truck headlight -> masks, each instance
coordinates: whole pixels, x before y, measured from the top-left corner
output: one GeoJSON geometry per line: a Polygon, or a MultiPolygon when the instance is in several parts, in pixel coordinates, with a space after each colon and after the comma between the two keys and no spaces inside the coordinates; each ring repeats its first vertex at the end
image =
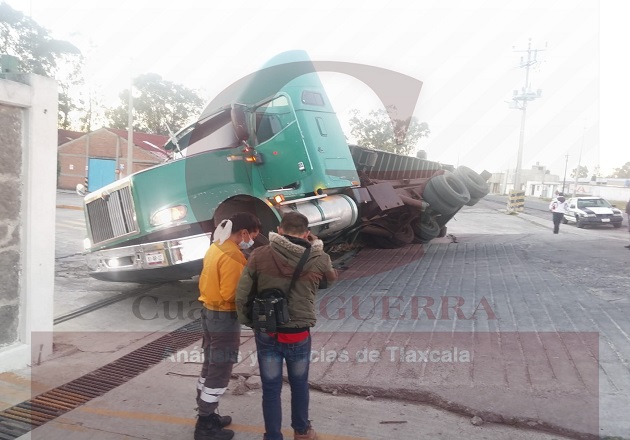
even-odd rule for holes
{"type": "Polygon", "coordinates": [[[156,212],[151,218],[150,224],[154,226],[158,226],[174,222],[180,220],[186,216],[187,212],[187,207],[184,205],[178,205],[172,207],[166,208],[156,212]]]}

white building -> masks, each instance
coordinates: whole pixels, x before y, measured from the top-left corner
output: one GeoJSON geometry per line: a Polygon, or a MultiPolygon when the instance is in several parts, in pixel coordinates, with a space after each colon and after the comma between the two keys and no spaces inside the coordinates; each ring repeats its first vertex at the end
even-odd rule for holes
{"type": "MultiPolygon", "coordinates": [[[[522,169],[520,175],[520,181],[525,183],[524,189],[527,195],[535,195],[540,194],[539,197],[548,197],[558,190],[558,185],[563,186],[559,176],[551,174],[544,165],[541,165],[537,162],[530,170],[522,169]],[[541,194],[550,194],[548,196],[541,194]],[[530,188],[533,184],[534,188],[530,188]]],[[[514,189],[515,170],[507,170],[506,172],[498,173],[493,173],[488,182],[491,194],[507,194],[514,189]]]]}

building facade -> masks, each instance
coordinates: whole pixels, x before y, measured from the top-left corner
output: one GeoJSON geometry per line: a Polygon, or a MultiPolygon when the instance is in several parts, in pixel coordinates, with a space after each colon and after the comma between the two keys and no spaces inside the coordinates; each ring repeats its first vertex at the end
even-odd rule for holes
{"type": "MultiPolygon", "coordinates": [[[[562,185],[559,176],[551,174],[544,165],[537,163],[528,170],[526,169],[521,170],[520,177],[521,187],[520,189],[525,191],[526,195],[534,195],[533,191],[539,193],[541,197],[548,197],[541,194],[553,194],[557,187],[558,182],[562,185]],[[537,182],[538,188],[532,190],[530,182],[537,182]]],[[[515,174],[515,170],[508,170],[505,172],[497,173],[493,173],[488,182],[491,194],[507,194],[514,189],[515,174]]]]}
{"type": "MultiPolygon", "coordinates": [[[[125,130],[102,128],[89,133],[69,132],[61,129],[58,138],[60,143],[58,147],[58,188],[63,189],[74,190],[78,184],[87,184],[88,191],[92,191],[108,184],[127,174],[129,169],[128,163],[127,140],[128,132],[125,130]]],[[[169,157],[162,146],[168,141],[168,137],[143,133],[133,132],[133,173],[163,163],[169,157]]]]}

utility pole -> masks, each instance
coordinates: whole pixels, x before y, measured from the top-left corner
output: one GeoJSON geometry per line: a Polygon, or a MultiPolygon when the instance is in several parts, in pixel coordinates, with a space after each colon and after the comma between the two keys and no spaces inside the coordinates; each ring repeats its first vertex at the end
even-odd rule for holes
{"type": "Polygon", "coordinates": [[[564,179],[562,179],[562,194],[564,194],[564,184],[566,183],[567,179],[567,166],[569,163],[569,154],[565,155],[564,168],[564,179]]]}
{"type": "Polygon", "coordinates": [[[128,109],[128,131],[127,154],[127,171],[125,174],[127,177],[133,173],[133,76],[131,80],[129,92],[128,109]]]}
{"type": "Polygon", "coordinates": [[[578,180],[580,172],[581,162],[582,150],[583,150],[586,127],[584,125],[583,130],[582,143],[581,143],[579,155],[578,159],[578,163],[576,171],[574,186],[572,197],[575,197],[577,192],[578,180]]]}
{"type": "Polygon", "coordinates": [[[521,177],[522,159],[524,143],[526,114],[527,106],[528,102],[540,98],[543,90],[539,89],[535,92],[532,92],[529,82],[530,67],[537,63],[537,53],[545,49],[531,49],[531,39],[530,37],[527,50],[518,50],[514,52],[527,52],[527,58],[526,62],[521,56],[520,68],[525,68],[525,80],[524,85],[520,92],[514,89],[512,101],[509,104],[511,109],[517,109],[522,111],[519,138],[519,143],[514,183],[514,191],[520,191],[521,181],[521,177]]]}

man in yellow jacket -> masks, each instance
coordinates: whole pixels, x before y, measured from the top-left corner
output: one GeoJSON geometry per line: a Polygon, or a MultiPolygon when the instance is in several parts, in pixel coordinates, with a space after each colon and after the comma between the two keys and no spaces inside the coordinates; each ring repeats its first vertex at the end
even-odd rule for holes
{"type": "Polygon", "coordinates": [[[233,364],[237,362],[240,342],[240,325],[237,318],[235,303],[235,293],[242,271],[246,264],[246,259],[242,252],[252,246],[261,228],[259,219],[250,213],[237,213],[222,222],[213,234],[213,243],[204,257],[203,268],[199,281],[200,299],[203,305],[201,318],[203,331],[204,362],[197,386],[198,417],[194,434],[194,440],[230,440],[234,435],[234,431],[224,428],[233,420],[228,416],[220,416],[216,411],[219,404],[219,399],[227,389],[232,370],[233,364]]]}

